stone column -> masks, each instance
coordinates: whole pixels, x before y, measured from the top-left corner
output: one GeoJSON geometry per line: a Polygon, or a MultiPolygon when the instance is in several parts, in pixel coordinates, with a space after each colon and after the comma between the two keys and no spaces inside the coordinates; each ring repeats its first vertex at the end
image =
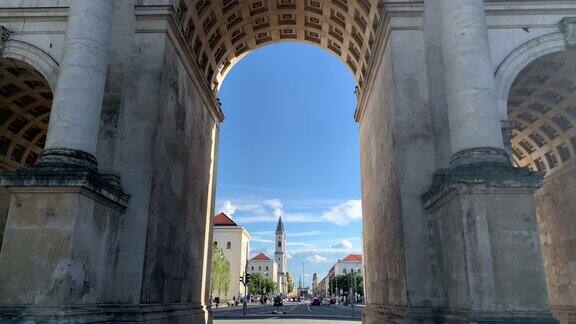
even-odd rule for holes
{"type": "Polygon", "coordinates": [[[486,26],[483,0],[438,0],[437,5],[441,18],[442,50],[445,69],[445,84],[452,151],[450,168],[438,170],[434,177],[432,186],[423,197],[426,209],[432,216],[437,249],[438,281],[441,302],[439,316],[442,321],[448,320],[452,323],[556,323],[549,310],[549,303],[532,194],[542,185],[542,175],[513,167],[505,148],[495,91],[495,83],[486,26]]]}
{"type": "Polygon", "coordinates": [[[96,170],[96,161],[95,156],[106,75],[109,58],[109,52],[114,6],[114,0],[75,0],[70,2],[69,16],[64,47],[63,59],[60,69],[56,87],[45,150],[40,160],[39,166],[52,165],[60,165],[80,167],[96,170]]]}
{"type": "Polygon", "coordinates": [[[120,230],[129,197],[123,190],[118,176],[98,174],[95,156],[108,57],[114,0],[71,0],[63,60],[58,77],[46,148],[37,166],[1,173],[1,186],[9,189],[11,197],[0,257],[0,320],[18,318],[33,322],[42,321],[65,322],[110,322],[110,316],[93,304],[113,302],[119,250],[120,230]],[[81,310],[83,305],[93,305],[81,310]]]}
{"type": "Polygon", "coordinates": [[[438,0],[441,24],[442,48],[445,70],[445,75],[447,102],[450,126],[452,151],[451,165],[455,166],[486,161],[508,163],[507,153],[504,149],[498,108],[495,91],[495,82],[486,25],[483,0],[438,0]]]}

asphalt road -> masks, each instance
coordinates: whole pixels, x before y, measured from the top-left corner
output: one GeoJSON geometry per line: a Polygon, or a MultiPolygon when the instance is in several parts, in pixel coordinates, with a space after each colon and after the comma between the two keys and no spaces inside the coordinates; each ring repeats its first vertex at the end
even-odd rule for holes
{"type": "MultiPolygon", "coordinates": [[[[234,307],[225,307],[214,309],[214,320],[239,319],[295,319],[293,318],[305,319],[353,320],[360,321],[363,306],[356,306],[353,313],[352,308],[348,306],[338,305],[326,306],[312,306],[306,301],[301,303],[287,303],[283,306],[278,308],[278,314],[275,313],[276,307],[269,305],[248,305],[247,315],[245,318],[242,314],[242,306],[234,307]]],[[[228,321],[222,321],[223,324],[228,321]]]]}

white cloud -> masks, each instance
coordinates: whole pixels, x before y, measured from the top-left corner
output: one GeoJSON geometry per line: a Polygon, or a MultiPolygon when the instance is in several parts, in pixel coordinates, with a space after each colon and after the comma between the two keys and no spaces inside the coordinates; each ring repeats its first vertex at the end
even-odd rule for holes
{"type": "Polygon", "coordinates": [[[327,221],[335,224],[339,226],[345,226],[349,224],[354,221],[360,220],[362,216],[361,204],[361,200],[349,200],[345,202],[330,208],[330,210],[323,213],[322,218],[327,221]]]}
{"type": "Polygon", "coordinates": [[[277,218],[278,218],[284,215],[283,208],[283,203],[278,199],[267,199],[269,200],[265,200],[264,204],[273,209],[274,216],[277,218]]]}
{"type": "Polygon", "coordinates": [[[350,241],[346,240],[342,240],[337,243],[330,246],[330,248],[341,249],[350,249],[354,246],[353,245],[350,241]]]}
{"type": "Polygon", "coordinates": [[[253,237],[252,236],[251,241],[255,242],[266,243],[275,243],[275,241],[274,240],[258,237],[253,237]]]}
{"type": "Polygon", "coordinates": [[[264,201],[265,205],[266,205],[274,209],[282,209],[283,207],[283,203],[278,199],[269,199],[264,201]]]}
{"type": "Polygon", "coordinates": [[[287,250],[286,254],[286,258],[289,259],[293,258],[293,255],[289,252],[287,250]]]}
{"type": "Polygon", "coordinates": [[[303,247],[312,248],[316,246],[316,244],[305,242],[294,242],[288,241],[286,244],[289,246],[298,246],[303,247]]]}
{"type": "Polygon", "coordinates": [[[327,258],[323,256],[316,254],[307,258],[308,261],[317,263],[326,262],[327,260],[327,258]]]}
{"type": "Polygon", "coordinates": [[[242,211],[247,212],[258,214],[266,214],[266,210],[261,205],[257,204],[239,204],[236,206],[238,211],[242,211]]]}
{"type": "Polygon", "coordinates": [[[237,208],[230,200],[227,200],[223,202],[218,206],[218,213],[224,213],[229,216],[232,216],[235,212],[237,208]]]}
{"type": "Polygon", "coordinates": [[[312,236],[318,236],[324,233],[325,232],[319,231],[305,231],[307,232],[289,233],[286,235],[289,237],[295,237],[312,236]]]}

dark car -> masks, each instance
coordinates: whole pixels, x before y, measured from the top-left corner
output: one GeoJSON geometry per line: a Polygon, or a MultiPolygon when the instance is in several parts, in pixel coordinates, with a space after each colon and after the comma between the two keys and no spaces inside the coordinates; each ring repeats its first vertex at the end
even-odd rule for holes
{"type": "Polygon", "coordinates": [[[273,307],[274,306],[283,306],[282,299],[280,296],[278,296],[274,297],[273,307]]]}
{"type": "Polygon", "coordinates": [[[321,300],[320,298],[313,298],[312,303],[311,301],[311,306],[321,306],[322,301],[321,300]]]}
{"type": "Polygon", "coordinates": [[[336,299],[332,298],[331,300],[330,298],[330,305],[332,305],[336,304],[336,299]]]}

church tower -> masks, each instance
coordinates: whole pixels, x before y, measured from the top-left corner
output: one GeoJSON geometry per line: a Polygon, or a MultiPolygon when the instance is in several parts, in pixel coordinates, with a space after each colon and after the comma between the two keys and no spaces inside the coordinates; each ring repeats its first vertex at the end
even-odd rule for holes
{"type": "Polygon", "coordinates": [[[287,285],[286,278],[287,268],[286,261],[287,263],[286,254],[286,237],[283,223],[280,216],[277,226],[275,234],[276,234],[276,238],[275,259],[278,265],[278,278],[279,292],[283,294],[287,294],[287,285]]]}

